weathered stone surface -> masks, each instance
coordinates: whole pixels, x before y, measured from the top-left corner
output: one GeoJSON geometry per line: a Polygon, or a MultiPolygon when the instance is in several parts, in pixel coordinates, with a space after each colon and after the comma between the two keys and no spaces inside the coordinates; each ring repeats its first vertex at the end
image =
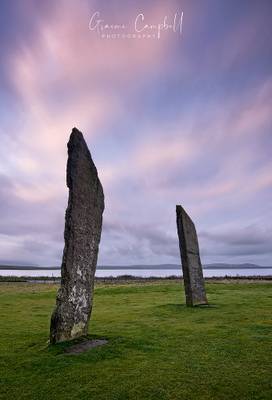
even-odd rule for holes
{"type": "Polygon", "coordinates": [[[196,230],[193,222],[183,208],[179,205],[176,206],[177,223],[177,227],[182,265],[184,282],[186,301],[187,306],[192,306],[196,305],[207,304],[207,300],[206,295],[202,267],[200,258],[198,240],[196,230]]]}
{"type": "Polygon", "coordinates": [[[87,334],[92,307],[94,281],[102,224],[102,216],[104,208],[104,200],[103,189],[98,177],[96,169],[85,141],[81,132],[73,128],[68,144],[67,185],[69,189],[68,207],[66,211],[64,236],[65,242],[61,270],[61,285],[57,295],[56,306],[51,318],[50,337],[50,342],[55,343],[72,339],[87,334]]]}

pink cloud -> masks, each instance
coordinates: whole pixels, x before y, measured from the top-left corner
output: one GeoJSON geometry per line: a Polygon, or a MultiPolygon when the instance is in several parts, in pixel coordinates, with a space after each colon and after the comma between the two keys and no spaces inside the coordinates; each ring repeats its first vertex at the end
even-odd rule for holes
{"type": "MultiPolygon", "coordinates": [[[[93,3],[69,1],[61,1],[56,3],[51,13],[46,14],[45,18],[40,20],[38,32],[27,42],[21,42],[8,61],[10,80],[16,93],[20,105],[23,122],[18,139],[21,147],[17,153],[14,168],[30,176],[41,176],[46,167],[47,173],[56,176],[56,171],[64,171],[66,154],[65,143],[72,127],[77,126],[87,135],[89,140],[96,136],[105,125],[111,125],[115,119],[122,118],[124,111],[121,98],[115,95],[114,86],[118,81],[118,90],[126,87],[128,81],[132,79],[147,79],[153,68],[158,69],[167,48],[167,36],[160,41],[150,40],[100,40],[94,33],[89,31],[88,24],[93,3]],[[109,82],[107,92],[103,84],[104,80],[109,82]],[[97,82],[102,83],[99,89],[97,82]]],[[[148,8],[148,17],[155,21],[170,9],[159,1],[156,5],[148,8]]],[[[64,173],[57,173],[56,184],[64,177],[64,173]]],[[[125,14],[119,18],[127,18],[132,17],[125,14]]],[[[34,9],[29,8],[28,13],[34,13],[34,9]]]]}

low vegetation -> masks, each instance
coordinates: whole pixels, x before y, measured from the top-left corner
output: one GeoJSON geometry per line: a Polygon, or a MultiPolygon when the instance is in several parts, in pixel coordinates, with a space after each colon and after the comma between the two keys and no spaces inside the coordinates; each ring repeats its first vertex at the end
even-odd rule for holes
{"type": "Polygon", "coordinates": [[[247,283],[238,281],[206,284],[210,307],[185,308],[183,289],[178,281],[157,280],[149,282],[130,282],[114,284],[102,282],[96,284],[95,300],[90,329],[90,338],[108,338],[108,344],[77,355],[68,355],[64,352],[70,343],[53,346],[48,346],[49,319],[54,305],[57,286],[53,284],[21,283],[0,283],[0,361],[1,399],[64,399],[126,400],[163,399],[212,399],[267,400],[272,398],[271,381],[271,331],[272,283],[266,281],[247,283]]]}

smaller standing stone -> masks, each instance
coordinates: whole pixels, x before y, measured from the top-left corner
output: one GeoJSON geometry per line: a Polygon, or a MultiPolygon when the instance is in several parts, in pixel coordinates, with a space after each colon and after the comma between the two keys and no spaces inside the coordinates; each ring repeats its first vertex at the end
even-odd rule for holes
{"type": "Polygon", "coordinates": [[[182,264],[186,303],[187,306],[204,305],[208,303],[206,296],[202,267],[200,258],[198,240],[195,225],[183,208],[179,205],[176,206],[177,224],[177,228],[179,240],[179,244],[182,264]]]}

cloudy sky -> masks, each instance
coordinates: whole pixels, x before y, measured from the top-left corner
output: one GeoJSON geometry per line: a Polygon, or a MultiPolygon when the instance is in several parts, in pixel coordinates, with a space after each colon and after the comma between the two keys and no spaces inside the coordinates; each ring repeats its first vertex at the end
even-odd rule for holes
{"type": "Polygon", "coordinates": [[[62,257],[64,220],[68,191],[65,185],[66,144],[75,125],[85,136],[104,188],[106,205],[99,259],[99,263],[117,265],[132,264],[179,263],[179,258],[174,205],[182,204],[194,221],[198,232],[203,263],[219,262],[272,264],[272,44],[272,2],[268,0],[154,0],[147,1],[87,0],[1,0],[0,39],[1,52],[0,75],[0,262],[47,265],[59,265],[62,257]],[[176,13],[176,23],[182,20],[182,34],[179,28],[157,31],[157,24],[171,24],[176,13]],[[112,33],[106,24],[120,26],[113,31],[123,34],[122,38],[114,36],[102,37],[106,33],[112,33]],[[102,21],[96,28],[98,18],[91,19],[95,12],[102,21]]]}

